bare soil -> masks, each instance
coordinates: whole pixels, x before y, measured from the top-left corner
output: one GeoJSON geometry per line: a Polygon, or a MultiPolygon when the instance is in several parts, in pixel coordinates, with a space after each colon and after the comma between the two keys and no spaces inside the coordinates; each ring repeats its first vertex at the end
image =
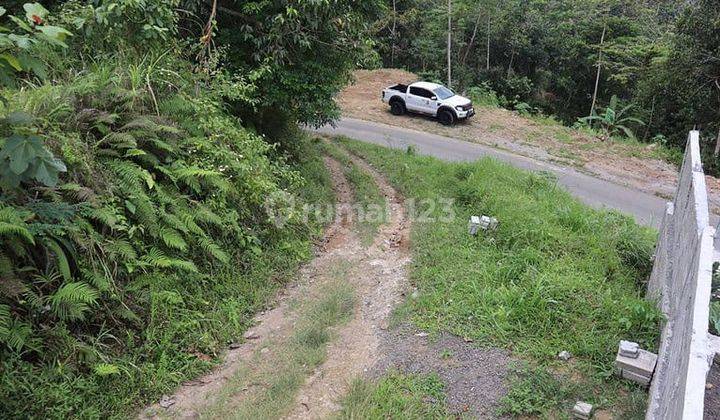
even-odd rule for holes
{"type": "Polygon", "coordinates": [[[374,363],[378,355],[381,327],[387,321],[395,307],[401,302],[403,289],[407,287],[406,265],[411,261],[407,244],[409,240],[410,222],[405,213],[402,199],[383,177],[361,160],[353,158],[355,164],[371,174],[383,194],[390,209],[390,219],[380,227],[377,235],[371,246],[363,252],[362,260],[357,263],[362,268],[356,272],[361,273],[353,280],[359,302],[354,318],[337,332],[338,338],[333,341],[328,348],[326,361],[310,377],[296,399],[296,404],[287,419],[315,419],[326,418],[340,409],[339,400],[345,395],[352,380],[364,374],[374,363]]]}
{"type": "Polygon", "coordinates": [[[167,396],[141,413],[139,418],[190,418],[223,416],[215,409],[220,399],[227,414],[244,401],[249,401],[268,381],[261,380],[239,389],[233,378],[240,372],[255,371],[271,376],[273,346],[292,336],[298,316],[293,307],[298,300],[321,295],[340,259],[351,266],[347,280],[352,283],[358,301],[353,316],[348,323],[334,329],[334,338],[328,346],[325,361],[310,374],[285,418],[292,419],[317,419],[330,417],[341,408],[340,403],[354,378],[380,376],[387,368],[394,367],[408,371],[437,372],[447,382],[449,403],[456,412],[487,419],[504,391],[505,371],[508,357],[505,351],[478,349],[456,337],[444,336],[439,342],[425,343],[406,329],[388,331],[391,314],[409,290],[407,267],[410,261],[409,238],[411,222],[406,216],[402,198],[378,172],[364,161],[352,156],[353,162],[372,176],[385,197],[389,207],[389,219],[381,226],[372,244],[365,248],[354,229],[354,219],[350,213],[353,195],[340,163],[328,157],[325,162],[332,175],[337,199],[339,217],[329,226],[313,260],[300,270],[299,279],[280,293],[273,308],[258,315],[255,320],[256,326],[246,333],[244,342],[231,346],[222,363],[216,370],[198,379],[185,383],[171,396],[167,396]],[[440,348],[452,350],[454,361],[441,360],[438,352],[440,348]]]}
{"type": "MultiPolygon", "coordinates": [[[[395,69],[359,70],[355,72],[355,82],[344,90],[337,99],[345,116],[393,125],[437,134],[495,147],[536,159],[573,167],[594,176],[665,198],[671,199],[674,193],[678,172],[674,165],[657,158],[654,145],[631,144],[602,139],[558,124],[546,123],[521,116],[517,113],[500,108],[482,107],[476,109],[477,115],[452,127],[444,127],[432,118],[416,115],[394,116],[389,111],[389,107],[380,100],[381,89],[397,83],[408,83],[419,80],[415,74],[395,69]]],[[[720,205],[720,179],[706,176],[711,204],[716,210],[720,205]]]]}

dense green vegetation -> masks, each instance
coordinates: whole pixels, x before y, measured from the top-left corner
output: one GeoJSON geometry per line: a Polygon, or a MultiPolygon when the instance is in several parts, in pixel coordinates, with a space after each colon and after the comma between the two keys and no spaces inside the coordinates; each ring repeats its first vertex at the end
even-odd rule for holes
{"type": "Polygon", "coordinates": [[[564,349],[575,355],[575,368],[593,380],[596,401],[603,404],[622,399],[624,384],[612,378],[615,349],[620,339],[631,339],[652,350],[656,345],[660,315],[653,303],[643,300],[643,283],[649,273],[655,232],[637,225],[629,218],[616,213],[589,209],[556,185],[550,175],[527,173],[489,159],[471,163],[450,163],[358,142],[343,141],[343,145],[369,161],[388,176],[406,197],[414,197],[434,219],[429,222],[415,221],[412,237],[413,261],[411,280],[418,289],[419,297],[408,302],[410,318],[418,327],[432,331],[447,331],[475,342],[511,348],[517,356],[526,357],[545,366],[557,366],[556,355],[564,349]],[[467,221],[471,215],[492,215],[500,221],[497,231],[473,237],[467,234],[467,221]],[[452,222],[444,222],[439,218],[449,211],[439,204],[445,198],[454,200],[452,222]]]}
{"type": "MultiPolygon", "coordinates": [[[[720,125],[720,6],[713,0],[687,2],[671,0],[656,1],[636,0],[531,0],[451,0],[451,38],[452,86],[460,91],[496,93],[500,105],[513,109],[556,115],[570,125],[591,114],[604,115],[598,109],[608,107],[615,95],[619,100],[613,112],[632,105],[629,116],[639,120],[629,122],[628,126],[640,140],[684,147],[688,130],[698,127],[703,130],[703,146],[707,156],[706,167],[717,174],[719,161],[711,157],[720,125]]],[[[375,25],[376,44],[383,66],[402,67],[419,73],[422,77],[447,82],[447,67],[448,2],[421,0],[385,0],[388,11],[375,25]]],[[[580,122],[585,125],[594,121],[580,122]]]]}
{"type": "Polygon", "coordinates": [[[321,227],[315,220],[291,219],[282,230],[273,225],[265,209],[266,197],[293,194],[301,204],[331,202],[330,180],[319,155],[321,150],[295,127],[297,123],[319,123],[337,115],[331,97],[346,80],[359,55],[366,10],[349,2],[302,2],[298,5],[240,2],[216,15],[204,1],[56,1],[43,3],[4,2],[0,10],[0,177],[0,416],[7,418],[36,416],[45,418],[126,416],[131,409],[155,399],[184,380],[210,368],[227,343],[238,340],[253,315],[310,254],[310,242],[321,227]],[[244,14],[242,30],[233,15],[244,14]],[[250,45],[242,55],[238,44],[250,45]],[[244,32],[242,41],[232,36],[244,32]]]}
{"type": "MultiPolygon", "coordinates": [[[[37,3],[9,0],[0,5],[0,418],[125,417],[185,380],[211,368],[228,343],[239,340],[251,318],[310,255],[310,243],[322,227],[320,220],[303,220],[296,209],[276,208],[291,220],[279,229],[268,215],[268,198],[294,196],[297,206],[332,202],[331,183],[322,161],[323,152],[341,157],[361,205],[384,202],[373,180],[334,148],[306,138],[297,125],[321,125],[340,115],[333,99],[357,66],[402,65],[431,78],[445,78],[446,3],[422,0],[224,1],[184,0],[53,0],[37,3]]],[[[612,349],[621,337],[653,347],[659,315],[638,291],[648,270],[653,235],[618,214],[586,210],[544,177],[519,172],[493,161],[455,165],[348,142],[387,173],[407,195],[420,199],[450,195],[460,222],[476,212],[489,213],[501,219],[499,232],[475,239],[466,236],[464,223],[417,226],[413,277],[422,294],[409,305],[414,321],[420,326],[511,348],[547,366],[558,350],[571,350],[595,380],[608,374],[612,349]]],[[[588,115],[593,101],[596,116],[579,121],[610,137],[635,132],[641,139],[682,146],[686,130],[697,124],[709,133],[719,129],[718,10],[716,2],[572,1],[454,1],[452,20],[453,85],[490,104],[508,106],[525,113],[552,112],[571,124],[588,115]],[[601,69],[596,101],[592,100],[597,66],[601,69]]],[[[288,350],[286,375],[276,377],[278,394],[260,395],[248,413],[278,410],[277,398],[289,402],[308,371],[321,362],[331,327],[348,318],[353,291],[340,287],[307,316],[288,350]]],[[[423,395],[442,402],[442,387],[437,378],[389,376],[377,385],[357,385],[348,400],[349,416],[401,413],[411,416],[445,415],[444,406],[424,404],[423,395]]],[[[613,380],[603,396],[616,400],[623,385],[613,380]]],[[[508,412],[522,406],[522,392],[510,395],[508,412]]],[[[368,241],[379,225],[360,225],[368,241]]]]}

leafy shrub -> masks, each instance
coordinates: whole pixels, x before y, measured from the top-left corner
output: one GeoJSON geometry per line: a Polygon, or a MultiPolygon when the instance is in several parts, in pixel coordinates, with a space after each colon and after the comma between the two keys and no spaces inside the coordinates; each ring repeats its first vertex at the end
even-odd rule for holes
{"type": "Polygon", "coordinates": [[[0,148],[0,185],[11,188],[19,186],[21,182],[35,181],[49,187],[54,187],[58,181],[59,172],[65,172],[66,168],[63,162],[54,157],[52,153],[45,148],[42,138],[33,134],[23,135],[16,133],[5,139],[0,148]]]}
{"type": "Polygon", "coordinates": [[[478,86],[470,87],[467,91],[468,96],[475,104],[483,106],[493,107],[497,107],[501,105],[500,100],[497,94],[487,82],[484,82],[478,86]]]}
{"type": "Polygon", "coordinates": [[[633,124],[641,126],[645,123],[636,117],[626,116],[627,112],[633,108],[632,104],[620,108],[619,99],[614,94],[608,106],[602,110],[599,115],[593,115],[578,119],[579,122],[592,126],[593,122],[597,122],[604,133],[605,139],[609,139],[614,136],[623,135],[631,139],[635,139],[635,135],[629,125],[633,124]]]}
{"type": "MultiPolygon", "coordinates": [[[[252,89],[245,81],[218,75],[210,86],[192,72],[191,65],[174,54],[106,60],[59,83],[21,91],[10,91],[7,108],[30,111],[37,117],[25,130],[44,134],[45,144],[29,133],[27,140],[10,137],[0,158],[13,169],[18,152],[25,169],[19,183],[3,186],[0,205],[0,352],[3,361],[0,411],[5,415],[92,416],[127,410],[128,405],[156,395],[210,365],[194,354],[213,355],[246,327],[250,316],[279,283],[267,280],[274,271],[279,278],[308,255],[308,239],[316,227],[294,220],[281,232],[270,223],[263,207],[265,197],[279,191],[300,192],[304,176],[294,168],[308,167],[315,173],[322,170],[300,137],[297,148],[306,152],[296,159],[293,167],[261,136],[246,129],[222,105],[227,92],[246,92],[252,89]],[[57,163],[47,152],[67,163],[67,174],[40,172],[40,164],[57,163]],[[118,390],[115,398],[98,398],[110,389],[118,390]],[[59,363],[63,364],[61,372],[52,372],[59,363]]],[[[309,190],[320,198],[329,199],[322,191],[309,190]]]]}
{"type": "Polygon", "coordinates": [[[91,51],[95,54],[102,52],[113,52],[119,50],[144,50],[172,40],[177,31],[178,17],[176,10],[180,0],[160,1],[134,0],[117,0],[97,2],[87,2],[76,0],[70,0],[63,7],[59,16],[62,23],[77,34],[73,47],[86,51],[91,51]]]}
{"type": "Polygon", "coordinates": [[[509,97],[515,97],[518,101],[521,98],[526,98],[530,96],[534,88],[533,82],[528,77],[511,74],[502,81],[503,87],[502,91],[509,97]]]}
{"type": "Polygon", "coordinates": [[[533,110],[532,106],[525,102],[519,101],[514,101],[513,107],[516,112],[520,115],[524,116],[528,116],[532,115],[533,110]]]}
{"type": "MultiPolygon", "coordinates": [[[[46,72],[45,64],[30,52],[36,43],[46,43],[57,46],[65,47],[64,39],[71,34],[64,28],[47,24],[49,12],[39,3],[26,3],[23,7],[25,14],[24,19],[11,15],[7,15],[15,27],[13,31],[7,28],[0,27],[0,85],[14,85],[16,73],[31,72],[41,78],[45,78],[46,72]]],[[[0,5],[0,19],[9,11],[0,5]]]]}
{"type": "Polygon", "coordinates": [[[710,329],[711,333],[716,335],[720,334],[720,301],[715,301],[711,302],[710,307],[710,329]]]}

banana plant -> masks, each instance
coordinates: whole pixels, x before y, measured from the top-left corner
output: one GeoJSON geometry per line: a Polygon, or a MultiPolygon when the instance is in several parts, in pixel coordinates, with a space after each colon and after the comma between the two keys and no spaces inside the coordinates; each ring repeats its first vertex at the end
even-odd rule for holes
{"type": "Polygon", "coordinates": [[[608,106],[601,111],[600,115],[593,115],[579,119],[580,122],[592,126],[592,122],[598,122],[604,133],[604,140],[623,133],[626,137],[635,139],[634,131],[627,125],[634,124],[642,126],[646,124],[640,119],[630,116],[625,115],[632,109],[633,105],[626,106],[618,110],[619,102],[617,96],[613,95],[608,106]]]}

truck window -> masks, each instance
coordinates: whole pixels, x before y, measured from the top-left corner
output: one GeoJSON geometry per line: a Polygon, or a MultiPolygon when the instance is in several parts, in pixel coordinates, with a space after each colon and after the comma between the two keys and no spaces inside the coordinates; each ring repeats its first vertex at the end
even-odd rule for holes
{"type": "Polygon", "coordinates": [[[449,98],[455,95],[451,90],[443,86],[441,86],[434,91],[437,96],[442,100],[448,99],[449,98]]]}
{"type": "Polygon", "coordinates": [[[431,92],[427,90],[421,88],[415,87],[410,87],[410,92],[408,92],[412,95],[419,96],[425,98],[430,98],[435,95],[431,92]]]}

